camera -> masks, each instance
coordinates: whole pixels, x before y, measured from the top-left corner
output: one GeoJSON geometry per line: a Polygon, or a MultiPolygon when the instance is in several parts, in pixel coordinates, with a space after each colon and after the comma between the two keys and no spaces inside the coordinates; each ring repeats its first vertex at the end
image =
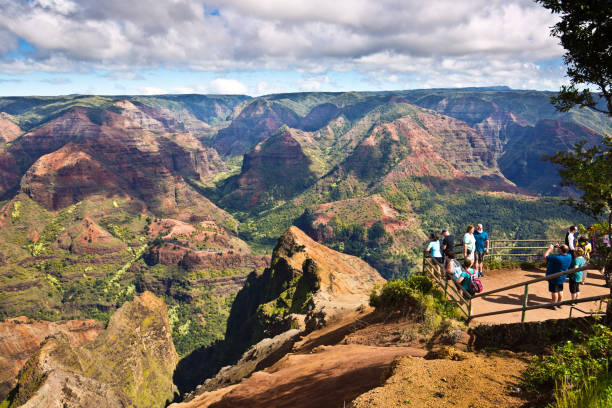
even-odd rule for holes
{"type": "Polygon", "coordinates": [[[553,243],[553,247],[556,249],[560,248],[560,244],[556,243],[554,245],[553,243]]]}

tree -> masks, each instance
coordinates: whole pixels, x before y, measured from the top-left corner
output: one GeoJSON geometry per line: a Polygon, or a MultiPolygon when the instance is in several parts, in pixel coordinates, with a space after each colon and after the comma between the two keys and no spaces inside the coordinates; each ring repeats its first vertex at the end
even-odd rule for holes
{"type": "Polygon", "coordinates": [[[557,96],[552,98],[553,103],[560,111],[568,111],[575,106],[587,107],[606,114],[612,116],[612,0],[535,0],[553,13],[561,15],[561,19],[552,29],[551,34],[560,39],[562,45],[565,49],[564,61],[567,66],[567,73],[570,79],[570,86],[562,86],[557,96]],[[593,85],[599,90],[600,94],[593,94],[587,87],[581,90],[578,88],[589,84],[593,85]],[[601,102],[607,106],[602,109],[601,102]]]}
{"type": "Polygon", "coordinates": [[[612,235],[612,139],[605,138],[600,146],[593,146],[585,149],[586,142],[577,143],[572,150],[558,152],[548,159],[553,163],[561,166],[558,170],[564,185],[577,187],[582,194],[579,200],[569,197],[566,202],[580,211],[595,218],[606,216],[608,234],[612,235]]]}
{"type": "MultiPolygon", "coordinates": [[[[573,106],[587,107],[612,117],[612,0],[535,0],[546,8],[561,16],[560,20],[552,29],[551,34],[559,39],[566,51],[564,58],[570,80],[569,86],[563,86],[557,96],[550,101],[561,111],[569,111],[573,106]],[[600,93],[594,96],[588,88],[578,89],[579,86],[586,86],[590,84],[599,89],[600,93]],[[602,100],[607,107],[601,107],[602,100]]],[[[573,150],[559,152],[547,159],[552,162],[561,166],[559,172],[565,185],[576,186],[582,193],[580,200],[568,199],[569,204],[581,211],[598,218],[603,215],[607,215],[608,236],[612,239],[612,141],[609,134],[604,139],[602,145],[585,148],[586,142],[578,143],[573,150]]],[[[598,251],[598,266],[603,268],[606,281],[612,296],[612,247],[599,246],[598,251]]],[[[608,301],[607,319],[612,322],[612,301],[608,301]]]]}

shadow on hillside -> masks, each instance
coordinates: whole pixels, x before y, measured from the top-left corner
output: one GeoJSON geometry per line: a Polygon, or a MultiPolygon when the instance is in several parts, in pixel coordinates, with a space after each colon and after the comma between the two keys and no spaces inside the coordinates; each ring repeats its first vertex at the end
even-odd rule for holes
{"type": "Polygon", "coordinates": [[[375,312],[371,312],[363,317],[354,321],[351,321],[328,332],[325,332],[317,337],[308,338],[302,343],[298,345],[300,352],[309,352],[313,349],[319,346],[334,345],[339,343],[343,338],[352,333],[369,325],[386,320],[385,319],[385,315],[375,312]]]}
{"type": "MultiPolygon", "coordinates": [[[[219,341],[209,346],[200,348],[195,350],[180,360],[173,374],[173,382],[177,386],[181,396],[193,390],[207,379],[213,377],[222,367],[233,364],[238,360],[233,358],[233,353],[229,353],[229,347],[225,341],[219,341]]],[[[175,402],[180,401],[180,395],[175,402]]]]}
{"type": "Polygon", "coordinates": [[[253,377],[248,380],[241,392],[226,396],[222,401],[212,404],[209,408],[233,408],[243,406],[280,407],[302,408],[313,407],[341,407],[345,403],[349,402],[361,394],[379,385],[381,377],[388,368],[390,362],[380,362],[370,365],[362,366],[354,370],[337,375],[331,370],[320,371],[283,382],[284,378],[267,377],[263,379],[253,377]]]}

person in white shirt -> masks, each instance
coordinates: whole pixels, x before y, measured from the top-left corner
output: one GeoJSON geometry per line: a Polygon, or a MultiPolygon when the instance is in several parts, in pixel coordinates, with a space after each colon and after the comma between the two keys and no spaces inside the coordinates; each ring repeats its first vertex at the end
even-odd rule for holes
{"type": "Polygon", "coordinates": [[[570,226],[566,234],[565,239],[565,244],[569,247],[570,253],[573,257],[575,252],[576,236],[578,231],[576,226],[572,225],[573,226],[570,226]]]}
{"type": "Polygon", "coordinates": [[[475,246],[476,242],[473,234],[474,230],[474,225],[468,225],[466,233],[464,234],[463,241],[464,250],[463,251],[464,259],[470,259],[473,263],[474,259],[475,246]]]}

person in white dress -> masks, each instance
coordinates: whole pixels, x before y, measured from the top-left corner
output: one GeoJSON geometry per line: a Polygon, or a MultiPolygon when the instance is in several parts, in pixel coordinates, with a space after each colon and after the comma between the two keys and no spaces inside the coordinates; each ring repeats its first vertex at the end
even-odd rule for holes
{"type": "Polygon", "coordinates": [[[475,238],[473,234],[474,230],[474,226],[469,224],[463,238],[463,245],[464,249],[463,251],[464,259],[470,259],[473,263],[474,259],[474,255],[476,242],[475,238]]]}

